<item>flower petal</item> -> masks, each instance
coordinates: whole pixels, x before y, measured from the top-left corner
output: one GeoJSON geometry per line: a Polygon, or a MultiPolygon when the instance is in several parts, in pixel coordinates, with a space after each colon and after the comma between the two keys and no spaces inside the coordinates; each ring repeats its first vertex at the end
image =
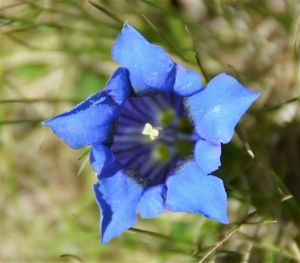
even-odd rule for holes
{"type": "Polygon", "coordinates": [[[116,161],[115,157],[112,152],[111,149],[104,145],[98,144],[97,145],[93,145],[90,149],[90,163],[94,172],[98,175],[102,177],[111,176],[109,175],[114,174],[113,170],[119,170],[121,169],[121,165],[116,161]]]}
{"type": "Polygon", "coordinates": [[[68,111],[43,122],[43,125],[45,125],[52,129],[55,134],[72,148],[77,149],[89,144],[98,143],[105,143],[110,141],[114,125],[114,121],[118,118],[120,110],[120,105],[126,99],[129,92],[130,87],[126,70],[122,68],[119,68],[113,73],[104,90],[91,96],[68,111]]]}
{"type": "Polygon", "coordinates": [[[109,241],[113,238],[119,235],[136,223],[136,207],[144,190],[143,185],[139,184],[133,177],[128,175],[122,168],[118,161],[117,161],[109,148],[103,145],[92,145],[90,153],[90,159],[93,170],[96,172],[99,182],[94,185],[94,193],[101,213],[100,218],[101,244],[103,244],[109,241]]]}
{"type": "Polygon", "coordinates": [[[153,186],[148,188],[143,194],[138,204],[137,209],[142,218],[150,218],[155,217],[161,214],[165,209],[164,204],[164,200],[163,196],[165,191],[165,187],[164,183],[159,185],[153,186]]]}
{"type": "Polygon", "coordinates": [[[226,193],[221,179],[217,177],[204,174],[195,161],[188,161],[173,175],[168,177],[166,184],[167,185],[166,208],[176,212],[190,212],[200,214],[220,222],[223,223],[228,223],[228,219],[226,213],[227,204],[226,199],[226,193]]]}
{"type": "Polygon", "coordinates": [[[210,141],[228,143],[233,136],[235,126],[241,117],[255,100],[259,97],[259,93],[250,90],[241,85],[239,82],[232,77],[224,73],[221,73],[212,79],[203,90],[193,95],[186,100],[186,105],[188,109],[195,126],[196,132],[202,137],[210,141]]]}
{"type": "Polygon", "coordinates": [[[200,75],[196,72],[191,70],[189,70],[179,65],[177,65],[175,83],[173,89],[176,94],[183,96],[189,96],[195,93],[196,92],[201,90],[202,86],[200,75]]]}
{"type": "Polygon", "coordinates": [[[129,76],[133,89],[137,95],[145,95],[160,92],[170,91],[172,88],[175,80],[176,64],[170,59],[162,48],[156,45],[151,44],[137,31],[129,25],[125,23],[112,48],[112,56],[115,61],[129,70],[129,76]]]}
{"type": "Polygon", "coordinates": [[[194,149],[194,155],[195,159],[202,170],[205,174],[208,174],[218,169],[218,168],[221,164],[220,160],[221,152],[221,145],[222,144],[218,143],[211,142],[204,140],[201,139],[196,142],[194,149]]]}
{"type": "Polygon", "coordinates": [[[137,222],[136,215],[136,207],[143,191],[143,187],[137,183],[123,171],[119,169],[116,173],[109,177],[100,178],[100,182],[94,185],[94,190],[97,203],[101,212],[100,219],[101,242],[103,245],[129,228],[137,222]]]}
{"type": "Polygon", "coordinates": [[[122,67],[118,67],[115,71],[110,78],[106,86],[103,91],[106,91],[113,99],[117,104],[122,105],[127,99],[129,95],[131,87],[128,75],[129,75],[129,73],[127,69],[122,67]]]}

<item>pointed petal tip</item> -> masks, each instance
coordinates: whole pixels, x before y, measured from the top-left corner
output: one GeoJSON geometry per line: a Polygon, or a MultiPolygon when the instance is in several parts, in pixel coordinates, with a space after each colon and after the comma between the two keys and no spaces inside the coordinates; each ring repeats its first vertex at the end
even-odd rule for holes
{"type": "Polygon", "coordinates": [[[41,124],[42,125],[51,129],[54,134],[56,135],[55,130],[55,118],[60,115],[56,115],[58,116],[55,116],[49,119],[42,121],[41,124]]]}
{"type": "Polygon", "coordinates": [[[123,24],[122,29],[123,30],[127,28],[132,28],[132,26],[128,23],[127,19],[123,24]]]}
{"type": "Polygon", "coordinates": [[[138,31],[132,26],[127,22],[129,21],[125,21],[123,24],[122,28],[120,33],[127,30],[130,31],[134,32],[142,36],[140,32],[138,31]]]}
{"type": "Polygon", "coordinates": [[[41,125],[45,126],[49,126],[47,124],[47,120],[45,120],[41,122],[41,125]]]}
{"type": "Polygon", "coordinates": [[[261,95],[261,93],[257,91],[252,91],[254,92],[254,96],[253,94],[254,98],[254,100],[258,99],[261,95]]]}
{"type": "Polygon", "coordinates": [[[224,224],[229,224],[229,219],[227,215],[226,214],[225,218],[223,218],[220,222],[224,224]]]}
{"type": "Polygon", "coordinates": [[[261,96],[261,93],[260,92],[249,89],[243,86],[244,88],[248,93],[247,96],[248,94],[249,104],[250,104],[249,106],[250,108],[251,104],[261,96]]]}
{"type": "Polygon", "coordinates": [[[124,232],[137,223],[137,220],[134,221],[136,222],[132,222],[131,221],[132,225],[126,228],[122,228],[122,231],[118,232],[112,232],[111,230],[107,231],[105,229],[102,233],[102,230],[100,230],[101,234],[100,242],[100,246],[101,244],[102,246],[108,243],[113,239],[118,237],[124,232]]]}
{"type": "Polygon", "coordinates": [[[102,246],[108,243],[112,238],[113,237],[109,238],[105,237],[105,235],[102,236],[101,234],[100,243],[101,247],[102,246]]]}
{"type": "Polygon", "coordinates": [[[51,124],[53,120],[56,116],[52,117],[41,122],[41,125],[46,126],[52,129],[51,126],[52,128],[52,124],[51,124]]]}
{"type": "Polygon", "coordinates": [[[115,237],[111,236],[106,235],[105,230],[103,233],[101,229],[100,228],[100,245],[102,246],[106,244],[111,241],[111,240],[115,237]]]}
{"type": "Polygon", "coordinates": [[[225,211],[220,211],[217,215],[216,212],[213,216],[205,215],[204,216],[210,219],[220,223],[223,224],[229,224],[229,221],[226,209],[225,211]]]}

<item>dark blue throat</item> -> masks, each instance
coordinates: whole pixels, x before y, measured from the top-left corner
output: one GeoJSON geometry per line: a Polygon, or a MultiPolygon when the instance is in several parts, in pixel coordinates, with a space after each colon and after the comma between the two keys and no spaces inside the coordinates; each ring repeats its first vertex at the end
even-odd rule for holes
{"type": "Polygon", "coordinates": [[[191,154],[196,139],[193,130],[192,126],[185,111],[182,97],[172,93],[166,93],[153,96],[137,97],[130,97],[123,106],[116,131],[111,148],[118,161],[120,162],[127,172],[135,177],[147,182],[148,185],[156,185],[164,182],[168,174],[172,172],[178,164],[191,154]]]}

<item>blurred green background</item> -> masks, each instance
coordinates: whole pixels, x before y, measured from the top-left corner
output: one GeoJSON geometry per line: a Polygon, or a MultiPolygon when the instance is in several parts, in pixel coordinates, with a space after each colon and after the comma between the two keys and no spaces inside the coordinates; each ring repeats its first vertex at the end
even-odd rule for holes
{"type": "Polygon", "coordinates": [[[300,118],[299,114],[300,84],[300,4],[298,0],[104,0],[93,0],[94,5],[84,0],[0,0],[0,229],[0,262],[231,262],[300,262],[300,118]],[[222,167],[216,174],[223,178],[229,197],[228,211],[231,224],[223,225],[196,215],[167,212],[155,219],[139,221],[136,226],[104,246],[99,245],[99,217],[91,188],[96,180],[87,162],[86,149],[75,151],[70,149],[53,135],[50,130],[40,125],[40,121],[46,119],[71,107],[77,102],[102,88],[109,76],[117,65],[111,60],[110,47],[125,20],[136,28],[150,41],[161,45],[175,61],[201,73],[196,57],[200,59],[204,71],[210,78],[223,70],[233,75],[249,88],[259,91],[263,94],[242,120],[231,143],[223,146],[222,167]]]}

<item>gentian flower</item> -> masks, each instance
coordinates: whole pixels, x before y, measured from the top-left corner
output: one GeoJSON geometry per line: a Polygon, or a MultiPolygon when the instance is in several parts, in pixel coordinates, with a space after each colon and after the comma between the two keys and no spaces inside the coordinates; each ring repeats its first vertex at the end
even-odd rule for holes
{"type": "Polygon", "coordinates": [[[150,43],[138,32],[128,24],[125,23],[112,48],[112,57],[120,65],[111,76],[103,90],[93,95],[70,110],[42,123],[51,128],[55,134],[74,150],[90,144],[90,162],[98,181],[94,186],[95,197],[101,212],[100,226],[101,230],[101,242],[106,243],[135,224],[137,220],[136,212],[143,218],[149,218],[157,216],[166,210],[195,213],[223,223],[229,222],[226,213],[227,201],[226,193],[221,179],[210,174],[220,167],[221,143],[228,143],[232,138],[236,124],[255,99],[260,95],[244,87],[236,80],[224,72],[216,76],[203,88],[199,74],[175,63],[160,47],[150,43]]]}

